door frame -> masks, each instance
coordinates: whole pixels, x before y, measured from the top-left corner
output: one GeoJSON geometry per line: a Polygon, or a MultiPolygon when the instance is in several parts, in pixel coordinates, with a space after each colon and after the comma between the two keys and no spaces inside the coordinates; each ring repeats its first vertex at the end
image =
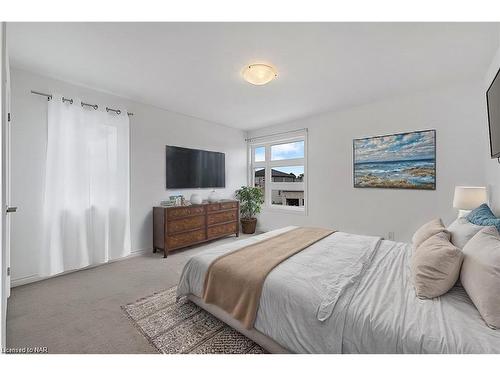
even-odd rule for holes
{"type": "Polygon", "coordinates": [[[8,216],[6,213],[6,208],[9,203],[9,178],[10,172],[9,161],[9,122],[10,118],[9,111],[9,94],[10,96],[8,73],[9,75],[6,35],[6,22],[0,22],[0,48],[1,92],[0,96],[1,106],[0,115],[1,119],[0,146],[1,171],[0,178],[0,193],[1,197],[0,218],[1,229],[0,236],[1,237],[0,244],[1,253],[0,262],[0,274],[1,278],[0,297],[0,348],[6,348],[6,332],[7,302],[10,295],[10,278],[8,270],[10,270],[10,252],[9,235],[10,229],[8,216]]]}

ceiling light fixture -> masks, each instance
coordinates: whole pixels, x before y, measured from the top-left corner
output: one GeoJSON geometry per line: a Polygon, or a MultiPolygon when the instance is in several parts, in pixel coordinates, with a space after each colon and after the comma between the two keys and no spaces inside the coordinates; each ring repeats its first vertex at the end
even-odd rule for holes
{"type": "Polygon", "coordinates": [[[251,64],[245,68],[242,74],[244,79],[248,82],[254,85],[262,85],[266,84],[272,80],[277,77],[277,71],[271,66],[264,64],[251,64]]]}

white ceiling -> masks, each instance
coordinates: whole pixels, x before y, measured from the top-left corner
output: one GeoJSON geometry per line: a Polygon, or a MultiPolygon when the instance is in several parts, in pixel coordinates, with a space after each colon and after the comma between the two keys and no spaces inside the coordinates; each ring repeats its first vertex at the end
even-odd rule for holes
{"type": "Polygon", "coordinates": [[[8,34],[12,66],[60,79],[108,91],[137,101],[242,129],[251,129],[288,121],[317,113],[365,103],[378,99],[470,78],[485,71],[498,45],[499,24],[473,23],[191,23],[8,23],[8,34]],[[252,86],[241,79],[243,66],[256,62],[272,63],[278,70],[279,77],[266,86],[252,86]]]}

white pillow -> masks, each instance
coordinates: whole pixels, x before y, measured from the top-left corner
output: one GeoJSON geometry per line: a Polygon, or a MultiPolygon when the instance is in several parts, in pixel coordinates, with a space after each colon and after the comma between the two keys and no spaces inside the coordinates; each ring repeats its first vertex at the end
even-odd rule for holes
{"type": "Polygon", "coordinates": [[[472,301],[487,324],[492,328],[500,329],[500,235],[495,227],[484,227],[481,231],[476,234],[467,244],[463,250],[464,258],[460,277],[463,286],[472,301]]]}
{"type": "Polygon", "coordinates": [[[433,298],[441,296],[450,290],[456,282],[460,274],[460,268],[462,264],[463,256],[462,251],[455,246],[450,241],[450,234],[446,232],[440,232],[426,240],[418,247],[413,255],[410,263],[413,283],[415,288],[416,294],[419,298],[433,298]]]}
{"type": "Polygon", "coordinates": [[[477,233],[485,227],[470,223],[465,217],[461,217],[456,219],[453,223],[449,225],[447,229],[451,235],[451,240],[452,244],[461,249],[463,249],[467,242],[477,233]]]}
{"type": "Polygon", "coordinates": [[[415,250],[417,248],[425,241],[438,233],[443,232],[447,232],[445,227],[440,218],[436,218],[421,226],[414,234],[412,238],[413,249],[415,250]]]}

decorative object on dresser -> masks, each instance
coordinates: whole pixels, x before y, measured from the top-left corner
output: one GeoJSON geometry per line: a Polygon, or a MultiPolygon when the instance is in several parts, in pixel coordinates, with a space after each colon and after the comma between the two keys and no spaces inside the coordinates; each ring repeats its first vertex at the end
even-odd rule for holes
{"type": "Polygon", "coordinates": [[[202,204],[202,199],[200,195],[200,194],[195,193],[191,195],[190,199],[190,203],[195,204],[202,204]]]}
{"type": "Polygon", "coordinates": [[[219,201],[219,197],[218,193],[214,190],[212,190],[208,197],[208,201],[211,203],[214,203],[219,201]]]}
{"type": "Polygon", "coordinates": [[[210,203],[206,202],[189,206],[167,207],[153,207],[153,251],[162,250],[165,258],[170,251],[209,241],[215,239],[235,234],[238,238],[239,234],[239,202],[232,200],[222,200],[216,203],[210,203]]]}
{"type": "Polygon", "coordinates": [[[243,186],[235,192],[236,196],[241,203],[241,216],[242,232],[246,234],[251,234],[255,233],[257,220],[254,216],[259,213],[261,209],[261,206],[264,202],[264,191],[259,187],[243,186]]]}

